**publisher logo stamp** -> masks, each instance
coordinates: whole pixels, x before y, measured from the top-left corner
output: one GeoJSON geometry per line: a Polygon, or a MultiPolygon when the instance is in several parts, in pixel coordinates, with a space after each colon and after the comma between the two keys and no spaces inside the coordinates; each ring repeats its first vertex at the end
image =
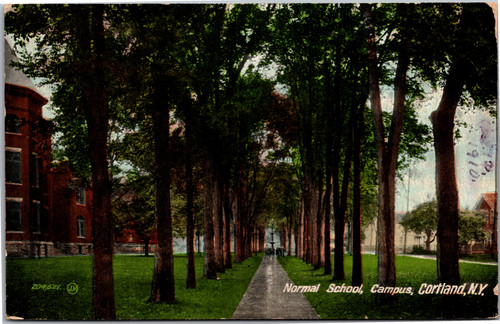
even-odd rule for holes
{"type": "Polygon", "coordinates": [[[78,292],[79,288],[77,284],[73,282],[74,283],[69,283],[66,288],[67,292],[71,295],[75,295],[78,292]]]}

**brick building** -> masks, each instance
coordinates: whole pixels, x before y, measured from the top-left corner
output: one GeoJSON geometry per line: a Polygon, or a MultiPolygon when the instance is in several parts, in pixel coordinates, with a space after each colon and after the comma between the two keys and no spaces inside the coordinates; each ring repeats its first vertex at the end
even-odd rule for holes
{"type": "Polygon", "coordinates": [[[495,229],[496,225],[497,202],[497,193],[493,192],[488,193],[483,193],[480,197],[475,206],[474,209],[482,212],[485,222],[485,229],[488,233],[492,234],[495,229]]]}
{"type": "Polygon", "coordinates": [[[497,207],[497,203],[498,196],[496,192],[491,192],[489,193],[482,193],[474,208],[474,210],[480,211],[483,216],[484,222],[484,229],[489,235],[488,239],[484,242],[473,242],[465,247],[464,248],[469,254],[478,253],[487,253],[498,254],[498,233],[497,224],[498,220],[497,207]]]}
{"type": "Polygon", "coordinates": [[[5,223],[6,254],[12,256],[35,256],[65,254],[88,254],[91,250],[91,220],[92,194],[91,190],[78,186],[78,181],[72,175],[68,165],[61,163],[54,166],[52,162],[51,132],[52,124],[49,120],[43,117],[42,108],[49,101],[39,93],[32,81],[21,72],[9,66],[10,62],[17,60],[14,50],[5,38],[4,74],[5,78],[5,223]]]}

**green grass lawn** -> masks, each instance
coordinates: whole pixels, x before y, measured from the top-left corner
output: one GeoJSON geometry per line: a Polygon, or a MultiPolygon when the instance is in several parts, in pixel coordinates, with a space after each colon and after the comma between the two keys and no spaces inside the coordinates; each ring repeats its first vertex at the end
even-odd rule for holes
{"type": "MultiPolygon", "coordinates": [[[[230,318],[238,305],[260,263],[262,255],[250,258],[239,264],[234,264],[232,269],[223,274],[219,274],[220,281],[203,279],[203,255],[197,255],[196,266],[197,289],[186,289],[186,269],[187,257],[183,255],[175,255],[176,304],[170,305],[148,303],[155,257],[129,256],[114,256],[114,270],[116,315],[118,319],[211,319],[230,318]]],[[[6,302],[8,315],[32,319],[69,320],[92,319],[92,259],[88,256],[73,256],[37,259],[6,259],[6,302]],[[79,292],[72,295],[68,293],[66,286],[71,283],[77,283],[79,292]],[[47,289],[34,284],[52,284],[60,286],[49,287],[58,289],[47,289]]]]}
{"type": "MultiPolygon", "coordinates": [[[[363,267],[364,277],[363,294],[343,293],[325,293],[331,283],[338,285],[351,285],[352,257],[346,254],[345,259],[345,266],[346,280],[333,282],[331,274],[325,277],[323,268],[316,270],[310,265],[295,257],[288,257],[280,258],[280,262],[287,272],[291,280],[297,285],[316,285],[321,282],[321,287],[318,293],[304,293],[322,319],[434,319],[447,317],[443,312],[442,295],[419,295],[418,291],[422,283],[437,284],[437,268],[435,260],[420,259],[407,256],[397,256],[396,260],[397,278],[397,287],[410,286],[415,290],[413,296],[400,294],[394,304],[388,305],[378,304],[375,294],[370,292],[371,287],[377,283],[377,255],[363,255],[363,267]]],[[[497,285],[498,269],[496,265],[482,265],[466,263],[460,263],[462,283],[487,283],[488,287],[484,290],[484,296],[457,296],[458,300],[453,304],[460,318],[484,318],[496,316],[498,299],[493,293],[493,288],[497,285]]]]}

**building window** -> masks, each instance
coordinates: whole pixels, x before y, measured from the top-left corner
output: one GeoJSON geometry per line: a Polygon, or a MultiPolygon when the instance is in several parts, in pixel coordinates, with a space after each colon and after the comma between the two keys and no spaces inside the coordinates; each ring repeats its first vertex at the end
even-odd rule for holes
{"type": "Polygon", "coordinates": [[[41,231],[41,205],[39,201],[33,201],[33,232],[36,233],[40,233],[41,231]]]}
{"type": "Polygon", "coordinates": [[[31,172],[32,184],[33,187],[39,187],[39,161],[38,156],[36,153],[32,153],[32,168],[31,172]]]}
{"type": "Polygon", "coordinates": [[[6,230],[9,231],[22,231],[21,214],[22,216],[21,207],[21,201],[17,200],[7,200],[6,203],[6,214],[7,218],[6,223],[6,230]]]}
{"type": "Polygon", "coordinates": [[[6,182],[11,183],[21,183],[21,152],[19,151],[6,151],[6,182]]]}
{"type": "Polygon", "coordinates": [[[76,200],[77,204],[82,205],[86,205],[85,188],[77,188],[76,191],[76,200]]]}
{"type": "Polygon", "coordinates": [[[20,134],[20,129],[19,118],[14,114],[7,114],[5,118],[5,126],[6,132],[20,134]]]}
{"type": "Polygon", "coordinates": [[[78,216],[77,219],[77,236],[80,237],[84,238],[85,236],[85,221],[83,217],[82,216],[78,216]]]}

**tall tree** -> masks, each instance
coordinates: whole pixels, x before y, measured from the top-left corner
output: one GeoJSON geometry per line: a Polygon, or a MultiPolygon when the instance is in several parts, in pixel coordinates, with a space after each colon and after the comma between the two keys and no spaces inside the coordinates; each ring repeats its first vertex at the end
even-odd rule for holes
{"type": "Polygon", "coordinates": [[[431,115],[431,119],[433,126],[436,161],[436,189],[438,204],[438,273],[439,281],[457,285],[460,281],[459,266],[458,262],[459,252],[458,229],[459,224],[459,205],[454,146],[454,134],[455,114],[464,90],[468,91],[473,97],[477,106],[483,104],[490,108],[488,101],[496,98],[497,76],[497,57],[494,21],[492,10],[485,4],[466,4],[455,10],[460,10],[458,28],[451,36],[451,48],[447,62],[449,66],[442,97],[438,107],[431,115]]]}
{"type": "Polygon", "coordinates": [[[379,262],[378,281],[381,286],[396,286],[396,281],[394,235],[395,225],[394,221],[395,207],[395,181],[399,147],[401,136],[406,105],[407,85],[407,77],[410,61],[410,55],[409,48],[410,42],[408,26],[411,24],[407,21],[410,16],[406,5],[398,5],[396,11],[404,22],[403,26],[398,35],[397,65],[394,78],[394,105],[388,137],[386,134],[382,109],[380,86],[380,69],[378,59],[376,25],[371,5],[363,4],[362,9],[364,14],[367,37],[369,81],[371,108],[373,112],[373,118],[376,134],[376,143],[378,159],[379,203],[378,234],[379,238],[378,255],[379,262]]]}
{"type": "Polygon", "coordinates": [[[139,129],[150,126],[154,163],[151,170],[155,183],[155,213],[158,238],[158,248],[156,253],[151,294],[151,301],[161,303],[175,303],[175,285],[173,267],[173,235],[171,197],[170,192],[172,180],[171,173],[173,162],[170,128],[171,114],[177,107],[184,104],[189,96],[186,86],[187,64],[183,60],[187,51],[186,42],[191,40],[187,31],[190,26],[191,10],[196,10],[196,7],[174,5],[168,6],[161,5],[155,6],[128,5],[119,7],[127,14],[116,20],[113,28],[127,46],[126,55],[130,75],[122,103],[124,106],[131,105],[131,115],[135,116],[139,123],[139,129]]]}
{"type": "MultiPolygon", "coordinates": [[[[288,6],[280,6],[273,17],[272,27],[274,38],[270,51],[273,60],[279,64],[280,72],[280,81],[288,86],[289,98],[292,102],[297,127],[297,146],[300,160],[302,189],[301,225],[299,250],[306,261],[311,263],[316,267],[321,266],[324,259],[324,251],[320,248],[324,242],[321,229],[324,225],[323,186],[325,182],[323,158],[324,158],[325,126],[324,111],[320,107],[324,107],[324,95],[323,82],[325,64],[329,68],[328,63],[321,64],[326,51],[325,46],[328,42],[325,36],[326,24],[316,24],[317,21],[327,22],[326,16],[328,12],[326,5],[297,4],[288,6]],[[301,42],[294,42],[293,39],[301,39],[301,42]]],[[[282,132],[281,136],[286,139],[286,132],[282,132]]]]}
{"type": "Polygon", "coordinates": [[[362,236],[362,198],[361,179],[362,167],[361,163],[362,159],[362,142],[364,126],[364,103],[358,107],[357,122],[354,131],[353,168],[354,166],[353,174],[354,172],[353,187],[353,213],[352,217],[353,229],[353,247],[352,286],[359,286],[363,283],[362,260],[362,252],[361,248],[362,236]]]}
{"type": "Polygon", "coordinates": [[[193,157],[192,146],[193,142],[192,135],[191,109],[188,107],[186,114],[185,136],[186,162],[185,160],[186,183],[187,199],[186,203],[187,223],[186,234],[188,258],[187,269],[187,287],[192,289],[196,288],[195,263],[195,226],[194,203],[194,196],[195,186],[193,176],[193,157]]]}
{"type": "MultiPolygon", "coordinates": [[[[205,159],[206,186],[212,186],[205,190],[206,198],[205,218],[206,226],[205,235],[207,255],[205,268],[210,271],[206,275],[211,278],[215,278],[215,271],[223,271],[224,267],[223,248],[228,245],[222,243],[223,233],[224,215],[222,206],[227,205],[223,200],[229,199],[230,195],[225,195],[222,188],[227,187],[227,176],[231,177],[233,168],[237,168],[234,160],[245,161],[247,140],[255,126],[254,122],[247,123],[243,117],[238,116],[239,112],[248,113],[243,111],[234,103],[236,90],[246,63],[260,49],[265,31],[267,11],[264,6],[248,5],[224,5],[218,4],[203,6],[195,28],[198,40],[193,46],[189,55],[190,67],[193,72],[192,89],[196,98],[196,124],[194,137],[205,159]],[[228,125],[236,125],[234,132],[228,125]],[[235,146],[234,139],[239,143],[239,147],[235,146]],[[220,247],[212,251],[212,247],[220,247]]],[[[241,261],[243,231],[240,223],[243,205],[237,198],[236,260],[241,261]]],[[[244,185],[240,180],[241,193],[244,185]]],[[[248,115],[254,120],[254,116],[248,115]]]]}
{"type": "Polygon", "coordinates": [[[91,180],[94,193],[93,208],[94,239],[93,276],[93,318],[98,319],[115,319],[112,258],[113,252],[111,203],[110,196],[111,187],[108,160],[108,124],[109,114],[108,83],[110,74],[105,73],[105,62],[110,62],[111,57],[107,56],[108,40],[110,35],[106,33],[104,25],[105,5],[70,6],[50,5],[27,5],[14,7],[6,16],[6,30],[19,40],[35,39],[35,51],[31,55],[25,52],[19,65],[31,76],[44,78],[46,83],[58,84],[55,93],[67,86],[75,90],[74,95],[80,95],[81,100],[78,106],[81,114],[85,116],[89,139],[93,145],[90,151],[91,180]]]}

